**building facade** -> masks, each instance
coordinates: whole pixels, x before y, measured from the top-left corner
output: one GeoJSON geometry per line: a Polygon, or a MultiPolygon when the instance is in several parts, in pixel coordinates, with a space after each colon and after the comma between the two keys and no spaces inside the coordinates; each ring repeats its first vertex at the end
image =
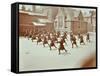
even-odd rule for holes
{"type": "MultiPolygon", "coordinates": [[[[58,10],[58,12],[55,19],[54,23],[55,31],[66,32],[64,31],[69,32],[71,32],[71,26],[73,15],[71,15],[70,11],[71,13],[71,10],[70,9],[62,8],[64,7],[59,7],[58,10]]],[[[74,11],[72,11],[72,12],[73,12],[74,11]]]]}
{"type": "Polygon", "coordinates": [[[84,13],[83,9],[77,9],[62,7],[57,7],[45,6],[47,7],[43,6],[32,6],[32,10],[28,9],[29,10],[25,10],[25,8],[23,5],[21,10],[19,16],[20,18],[19,20],[21,28],[23,27],[21,26],[25,24],[25,28],[27,24],[28,25],[36,30],[37,28],[39,31],[39,26],[42,30],[44,28],[45,30],[50,32],[52,31],[56,31],[56,32],[60,31],[61,32],[65,32],[65,31],[70,33],[71,32],[75,33],[73,34],[77,34],[79,33],[84,34],[88,32],[95,32],[96,28],[95,29],[96,25],[96,12],[94,11],[93,10],[90,14],[89,11],[85,11],[84,13]],[[39,25],[35,25],[33,22],[41,24],[44,24],[44,26],[39,25]],[[21,11],[25,11],[23,12],[21,12],[21,11]],[[26,12],[28,13],[25,13],[26,12]]]}

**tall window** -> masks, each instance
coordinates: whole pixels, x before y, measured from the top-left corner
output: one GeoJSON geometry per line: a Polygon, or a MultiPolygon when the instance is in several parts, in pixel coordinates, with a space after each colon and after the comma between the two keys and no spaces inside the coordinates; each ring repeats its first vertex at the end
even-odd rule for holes
{"type": "Polygon", "coordinates": [[[58,27],[61,28],[63,24],[63,18],[64,17],[60,16],[58,18],[58,27]]]}

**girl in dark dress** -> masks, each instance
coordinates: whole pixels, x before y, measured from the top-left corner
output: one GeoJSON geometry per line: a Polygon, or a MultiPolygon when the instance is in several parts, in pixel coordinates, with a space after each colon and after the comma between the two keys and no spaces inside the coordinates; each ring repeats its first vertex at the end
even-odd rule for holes
{"type": "Polygon", "coordinates": [[[45,48],[45,44],[48,44],[49,46],[48,41],[46,37],[44,37],[43,45],[45,48]]]}
{"type": "Polygon", "coordinates": [[[76,41],[76,37],[74,35],[72,38],[72,48],[73,48],[75,44],[77,48],[78,46],[76,41]]]}
{"type": "Polygon", "coordinates": [[[60,44],[60,46],[58,50],[59,50],[59,55],[61,50],[65,50],[66,53],[67,51],[64,46],[64,41],[65,40],[61,39],[60,44]]]}
{"type": "Polygon", "coordinates": [[[80,37],[80,45],[83,44],[85,44],[82,34],[80,37]]]}
{"type": "Polygon", "coordinates": [[[88,32],[86,40],[90,42],[90,36],[88,32]]]}
{"type": "Polygon", "coordinates": [[[42,40],[40,36],[38,36],[37,44],[37,46],[39,42],[42,42],[42,40]]]}
{"type": "Polygon", "coordinates": [[[54,43],[54,41],[55,40],[51,39],[50,47],[50,51],[52,46],[53,47],[57,48],[54,43]]]}

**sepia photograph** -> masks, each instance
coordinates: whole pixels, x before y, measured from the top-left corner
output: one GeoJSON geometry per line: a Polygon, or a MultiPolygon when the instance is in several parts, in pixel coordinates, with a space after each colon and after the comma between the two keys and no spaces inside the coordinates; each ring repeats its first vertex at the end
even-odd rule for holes
{"type": "Polygon", "coordinates": [[[18,10],[19,16],[19,59],[19,72],[24,71],[33,71],[50,70],[69,69],[79,69],[83,68],[84,69],[91,68],[95,68],[97,67],[96,55],[96,29],[97,25],[96,21],[97,17],[96,9],[91,7],[83,7],[63,6],[44,5],[34,4],[19,4],[19,12],[18,10]]]}

